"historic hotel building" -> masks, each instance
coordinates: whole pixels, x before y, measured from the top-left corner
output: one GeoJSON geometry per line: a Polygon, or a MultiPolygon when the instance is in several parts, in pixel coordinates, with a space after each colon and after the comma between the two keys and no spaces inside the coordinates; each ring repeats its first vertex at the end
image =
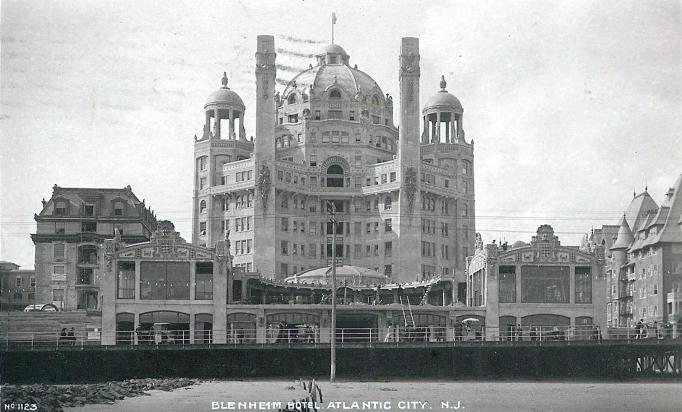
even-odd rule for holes
{"type": "Polygon", "coordinates": [[[609,325],[614,326],[632,326],[640,320],[650,324],[654,322],[663,323],[682,320],[682,195],[682,175],[679,175],[673,186],[669,188],[659,207],[646,190],[642,193],[633,197],[621,220],[617,236],[611,248],[612,256],[609,265],[608,305],[607,309],[609,325]]]}
{"type": "Polygon", "coordinates": [[[420,75],[418,38],[403,38],[399,57],[400,71],[399,128],[394,123],[394,102],[369,75],[351,65],[348,53],[335,43],[320,51],[313,66],[294,77],[281,94],[275,92],[276,74],[274,37],[258,35],[256,55],[256,139],[247,139],[243,123],[246,109],[240,96],[227,86],[227,78],[223,76],[222,87],[210,95],[206,103],[204,129],[200,138],[195,138],[195,169],[192,244],[212,247],[229,233],[235,266],[279,279],[331,263],[331,229],[329,207],[334,204],[338,223],[336,254],[342,264],[372,269],[400,282],[443,276],[464,284],[465,259],[474,249],[474,190],[473,141],[466,142],[463,127],[463,109],[458,99],[446,91],[446,79],[422,109],[419,101],[420,75]]]}

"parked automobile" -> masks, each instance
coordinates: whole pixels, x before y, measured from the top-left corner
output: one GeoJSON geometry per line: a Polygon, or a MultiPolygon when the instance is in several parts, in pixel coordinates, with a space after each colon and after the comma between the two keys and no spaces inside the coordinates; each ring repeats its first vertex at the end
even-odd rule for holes
{"type": "Polygon", "coordinates": [[[58,309],[55,305],[47,303],[49,304],[36,304],[28,305],[24,310],[24,312],[34,312],[41,311],[52,312],[56,312],[59,310],[58,309]]]}

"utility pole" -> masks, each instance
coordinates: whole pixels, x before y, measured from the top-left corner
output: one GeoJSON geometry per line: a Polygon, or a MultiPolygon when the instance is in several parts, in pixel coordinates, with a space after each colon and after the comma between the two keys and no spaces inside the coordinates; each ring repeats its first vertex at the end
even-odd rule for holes
{"type": "Polygon", "coordinates": [[[334,203],[330,201],[327,201],[328,210],[330,214],[330,221],[332,224],[332,261],[331,265],[332,285],[332,292],[331,299],[332,303],[331,326],[331,349],[330,382],[334,383],[336,379],[336,235],[337,231],[336,208],[334,203]]]}

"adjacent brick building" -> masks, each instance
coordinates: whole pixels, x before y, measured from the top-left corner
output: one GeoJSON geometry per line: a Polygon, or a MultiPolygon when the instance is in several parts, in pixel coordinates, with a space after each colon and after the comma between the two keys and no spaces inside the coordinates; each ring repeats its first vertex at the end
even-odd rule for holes
{"type": "Polygon", "coordinates": [[[130,244],[149,240],[151,233],[156,229],[156,219],[153,213],[132,191],[130,186],[121,189],[101,188],[64,188],[54,185],[51,198],[46,202],[43,198],[42,211],[34,216],[37,223],[36,233],[30,234],[35,246],[36,303],[51,303],[63,310],[99,310],[101,306],[99,249],[104,240],[117,236],[130,244]]]}

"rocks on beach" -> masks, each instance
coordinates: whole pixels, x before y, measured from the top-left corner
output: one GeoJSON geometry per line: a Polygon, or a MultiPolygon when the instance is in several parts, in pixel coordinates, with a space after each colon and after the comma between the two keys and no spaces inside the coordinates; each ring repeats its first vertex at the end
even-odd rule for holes
{"type": "Polygon", "coordinates": [[[146,391],[155,390],[169,391],[193,385],[197,382],[191,379],[178,378],[176,379],[135,379],[118,382],[113,382],[92,384],[58,385],[35,384],[31,385],[3,385],[2,390],[2,404],[36,404],[39,411],[62,411],[62,407],[74,407],[89,404],[109,404],[127,397],[150,395],[146,391]]]}

